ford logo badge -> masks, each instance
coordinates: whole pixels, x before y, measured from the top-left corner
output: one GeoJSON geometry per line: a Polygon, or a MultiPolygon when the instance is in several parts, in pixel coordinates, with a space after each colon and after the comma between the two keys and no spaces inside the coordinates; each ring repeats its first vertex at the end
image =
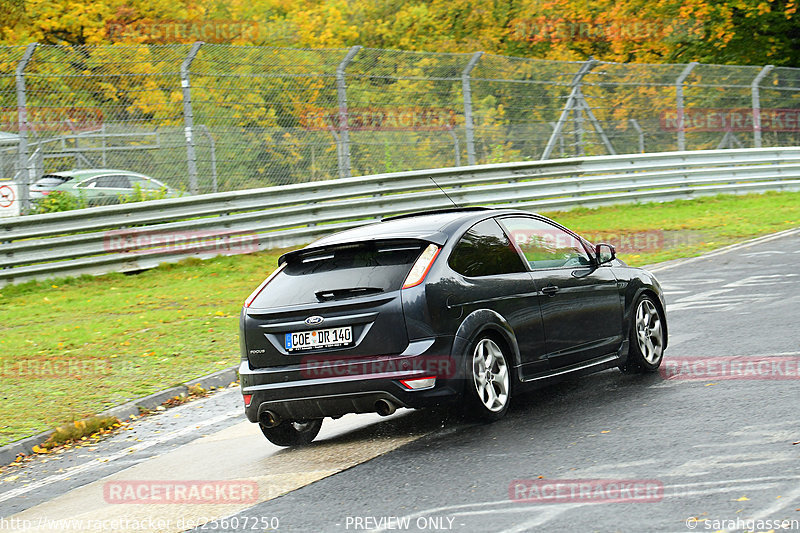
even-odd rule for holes
{"type": "Polygon", "coordinates": [[[322,323],[325,319],[321,316],[311,316],[307,318],[306,318],[304,322],[308,325],[314,325],[322,323]]]}

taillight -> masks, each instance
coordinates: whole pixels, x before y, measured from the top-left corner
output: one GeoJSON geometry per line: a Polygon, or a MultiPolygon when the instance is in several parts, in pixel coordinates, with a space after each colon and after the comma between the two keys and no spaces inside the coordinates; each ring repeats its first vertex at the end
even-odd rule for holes
{"type": "Polygon", "coordinates": [[[255,289],[245,301],[244,306],[246,308],[250,306],[255,299],[263,290],[275,276],[281,272],[285,267],[287,263],[284,263],[281,265],[259,285],[257,289],[255,289]]]}
{"type": "Polygon", "coordinates": [[[440,248],[434,244],[429,244],[415,262],[406,279],[403,285],[403,289],[409,288],[418,285],[424,280],[440,251],[440,248]]]}
{"type": "Polygon", "coordinates": [[[252,394],[244,394],[243,397],[244,403],[246,407],[249,407],[251,403],[252,399],[252,394]]]}

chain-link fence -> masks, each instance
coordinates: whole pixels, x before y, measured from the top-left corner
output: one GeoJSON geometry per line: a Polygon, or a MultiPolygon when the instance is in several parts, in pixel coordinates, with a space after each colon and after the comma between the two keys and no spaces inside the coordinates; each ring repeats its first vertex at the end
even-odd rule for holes
{"type": "Polygon", "coordinates": [[[589,155],[800,144],[800,69],[747,66],[648,64],[550,61],[471,53],[426,53],[356,47],[345,49],[295,49],[194,43],[176,45],[69,47],[42,45],[0,47],[0,178],[29,183],[47,172],[74,169],[118,168],[143,173],[190,193],[204,193],[415,169],[589,155]]]}

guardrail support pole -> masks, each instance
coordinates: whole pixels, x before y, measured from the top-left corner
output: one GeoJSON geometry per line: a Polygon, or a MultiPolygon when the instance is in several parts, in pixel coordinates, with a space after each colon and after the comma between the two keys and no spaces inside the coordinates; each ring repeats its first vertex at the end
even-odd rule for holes
{"type": "Polygon", "coordinates": [[[765,65],[751,84],[752,105],[753,123],[754,147],[759,149],[762,145],[760,109],[760,97],[759,86],[762,80],[774,69],[774,65],[765,65]]]}
{"type": "Polygon", "coordinates": [[[339,111],[339,135],[338,140],[340,144],[339,155],[339,178],[351,177],[350,147],[349,145],[348,116],[348,108],[346,94],[346,89],[345,70],[363,46],[357,45],[350,48],[347,54],[337,67],[336,73],[337,96],[339,111]]]}
{"type": "Polygon", "coordinates": [[[30,208],[29,188],[30,184],[30,175],[28,149],[28,122],[26,96],[25,70],[36,49],[38,43],[32,43],[27,46],[23,56],[16,67],[15,73],[18,121],[18,171],[15,180],[18,184],[20,211],[23,215],[28,212],[30,208]]]}
{"type": "Polygon", "coordinates": [[[593,58],[591,58],[583,64],[570,83],[571,90],[566,103],[557,122],[543,153],[541,159],[544,160],[549,158],[555,146],[556,141],[561,135],[565,123],[569,115],[570,111],[574,109],[576,113],[580,113],[580,105],[576,106],[577,100],[581,93],[581,86],[582,80],[585,76],[599,62],[593,58]]]}
{"type": "Polygon", "coordinates": [[[182,63],[180,72],[183,97],[183,109],[187,155],[187,164],[188,168],[190,193],[195,196],[199,191],[198,182],[198,176],[195,145],[193,131],[193,117],[189,76],[189,69],[200,48],[204,43],[201,41],[193,43],[188,54],[182,63]]]}
{"type": "Polygon", "coordinates": [[[629,119],[630,123],[636,131],[638,136],[639,153],[645,153],[645,146],[643,130],[636,119],[629,119]]]}
{"type": "Polygon", "coordinates": [[[471,86],[471,73],[484,52],[480,51],[474,53],[467,65],[462,72],[462,90],[465,124],[466,149],[467,153],[468,165],[476,165],[476,158],[474,140],[474,126],[472,109],[471,86]]]}
{"type": "Polygon", "coordinates": [[[678,126],[677,137],[678,150],[682,151],[686,150],[685,131],[683,84],[687,78],[698,64],[697,62],[690,62],[684,69],[676,80],[675,84],[676,90],[676,106],[678,126]]]}

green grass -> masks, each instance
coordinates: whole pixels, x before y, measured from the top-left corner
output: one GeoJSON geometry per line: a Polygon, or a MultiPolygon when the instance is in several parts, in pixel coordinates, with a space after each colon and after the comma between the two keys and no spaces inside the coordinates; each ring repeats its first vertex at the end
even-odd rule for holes
{"type": "MultiPolygon", "coordinates": [[[[243,300],[274,267],[281,250],[256,254],[215,258],[207,261],[189,260],[129,276],[118,274],[28,283],[0,288],[0,445],[98,413],[103,410],[187,380],[234,365],[238,360],[238,316],[243,300]],[[66,365],[68,376],[59,375],[57,364],[66,365]]],[[[620,253],[620,258],[637,265],[693,255],[759,235],[800,226],[800,193],[774,193],[759,195],[715,197],[669,203],[606,207],[547,214],[566,226],[591,236],[638,232],[660,232],[681,245],[645,253],[620,253]]]]}

